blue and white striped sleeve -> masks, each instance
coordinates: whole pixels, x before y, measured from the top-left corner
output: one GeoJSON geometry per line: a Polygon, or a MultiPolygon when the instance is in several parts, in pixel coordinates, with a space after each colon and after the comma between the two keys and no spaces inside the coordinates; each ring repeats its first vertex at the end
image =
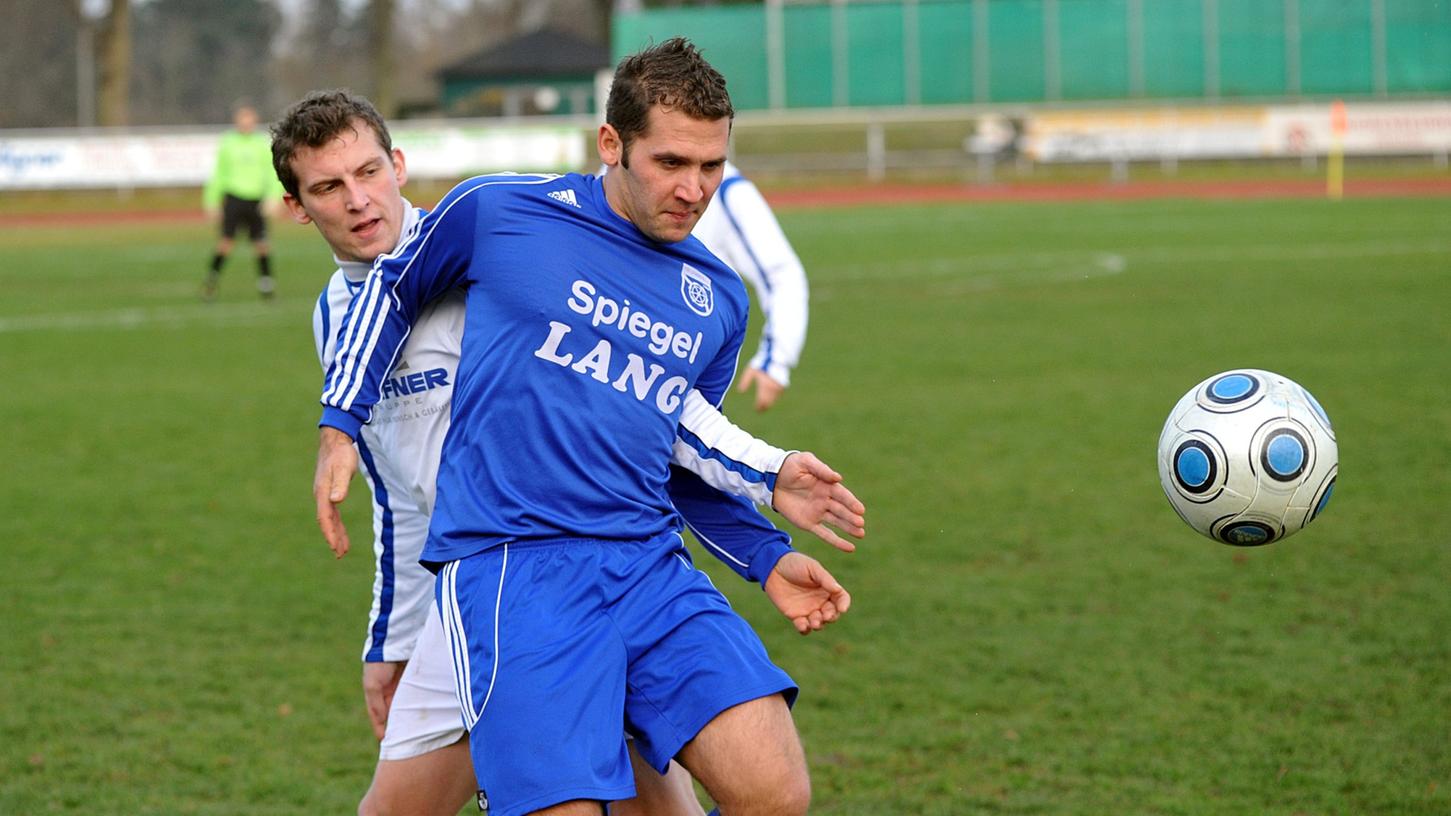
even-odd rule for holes
{"type": "Polygon", "coordinates": [[[759,504],[770,504],[778,472],[789,453],[753,436],[730,421],[697,390],[692,389],[686,394],[672,452],[672,462],[693,472],[711,486],[722,491],[747,498],[759,504]]]}
{"type": "Polygon", "coordinates": [[[791,371],[798,363],[805,341],[808,319],[809,290],[803,265],[761,193],[747,178],[736,176],[725,180],[717,194],[715,205],[720,207],[730,235],[720,240],[719,254],[745,279],[752,285],[765,318],[757,350],[750,360],[749,366],[763,371],[783,385],[789,385],[791,371]]]}
{"type": "Polygon", "coordinates": [[[355,438],[360,427],[371,418],[372,409],[378,399],[380,383],[392,366],[422,306],[462,281],[470,266],[476,237],[478,194],[484,185],[465,182],[449,193],[432,212],[423,218],[392,253],[379,256],[361,290],[353,297],[338,333],[337,353],[327,371],[321,401],[324,407],[320,425],[334,427],[355,438]]]}

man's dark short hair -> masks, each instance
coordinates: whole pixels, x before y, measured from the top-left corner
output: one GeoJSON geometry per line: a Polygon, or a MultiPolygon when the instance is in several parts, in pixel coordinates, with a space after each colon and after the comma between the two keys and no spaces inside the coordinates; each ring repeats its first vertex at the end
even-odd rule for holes
{"type": "Polygon", "coordinates": [[[692,118],[704,120],[733,119],[734,113],[724,77],[704,59],[699,50],[685,38],[676,37],[645,49],[622,60],[616,68],[606,107],[606,120],[619,134],[624,152],[621,163],[628,168],[627,155],[632,140],[646,131],[650,107],[657,105],[684,113],[692,118]]]}
{"type": "Polygon", "coordinates": [[[358,122],[367,125],[373,132],[384,151],[391,154],[392,148],[391,137],[382,116],[366,98],[341,90],[313,91],[290,107],[279,121],[271,127],[273,167],[286,192],[296,198],[299,194],[299,181],[290,163],[300,148],[320,148],[349,129],[358,134],[358,122]]]}

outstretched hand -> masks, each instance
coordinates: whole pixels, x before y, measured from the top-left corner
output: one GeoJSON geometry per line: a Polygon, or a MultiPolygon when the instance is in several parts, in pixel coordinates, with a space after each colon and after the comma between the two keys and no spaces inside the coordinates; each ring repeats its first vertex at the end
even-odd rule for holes
{"type": "Polygon", "coordinates": [[[350,481],[357,469],[357,455],[351,438],[341,431],[330,427],[322,427],[321,432],[317,466],[313,489],[316,503],[317,521],[324,536],[335,557],[340,558],[348,552],[350,546],[348,536],[337,507],[347,498],[350,481]]]}
{"type": "Polygon", "coordinates": [[[855,551],[855,544],[837,534],[836,529],[859,540],[865,536],[864,520],[865,506],[841,482],[842,477],[810,452],[796,452],[787,456],[780,469],[772,496],[772,507],[793,524],[816,535],[824,541],[845,552],[855,551]]]}
{"type": "Polygon", "coordinates": [[[800,634],[805,635],[821,629],[847,612],[851,601],[850,595],[818,561],[802,553],[793,551],[786,554],[779,560],[767,578],[764,587],[766,595],[781,613],[789,619],[800,634]]]}

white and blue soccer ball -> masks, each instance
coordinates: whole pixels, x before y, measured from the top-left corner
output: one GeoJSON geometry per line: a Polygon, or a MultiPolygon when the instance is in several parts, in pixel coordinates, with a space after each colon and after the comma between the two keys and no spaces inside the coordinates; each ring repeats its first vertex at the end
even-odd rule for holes
{"type": "Polygon", "coordinates": [[[1259,546],[1286,538],[1311,522],[1324,510],[1331,497],[1338,472],[1338,451],[1334,429],[1325,411],[1308,391],[1281,375],[1257,369],[1238,369],[1217,374],[1196,385],[1175,405],[1164,426],[1158,445],[1158,467],[1161,483],[1171,505],[1191,528],[1217,541],[1236,546],[1259,546]]]}

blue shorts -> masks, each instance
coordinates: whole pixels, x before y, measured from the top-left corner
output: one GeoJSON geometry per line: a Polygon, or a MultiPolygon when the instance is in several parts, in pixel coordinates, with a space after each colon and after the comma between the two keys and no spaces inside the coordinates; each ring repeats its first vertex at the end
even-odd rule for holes
{"type": "Polygon", "coordinates": [[[737,704],[781,692],[793,703],[797,689],[790,677],[771,662],[759,638],[692,562],[678,534],[670,533],[645,542],[579,540],[512,543],[445,564],[438,576],[437,589],[477,779],[492,816],[513,816],[575,799],[611,801],[635,796],[624,731],[634,734],[640,755],[659,771],[717,714],[737,704]]]}

